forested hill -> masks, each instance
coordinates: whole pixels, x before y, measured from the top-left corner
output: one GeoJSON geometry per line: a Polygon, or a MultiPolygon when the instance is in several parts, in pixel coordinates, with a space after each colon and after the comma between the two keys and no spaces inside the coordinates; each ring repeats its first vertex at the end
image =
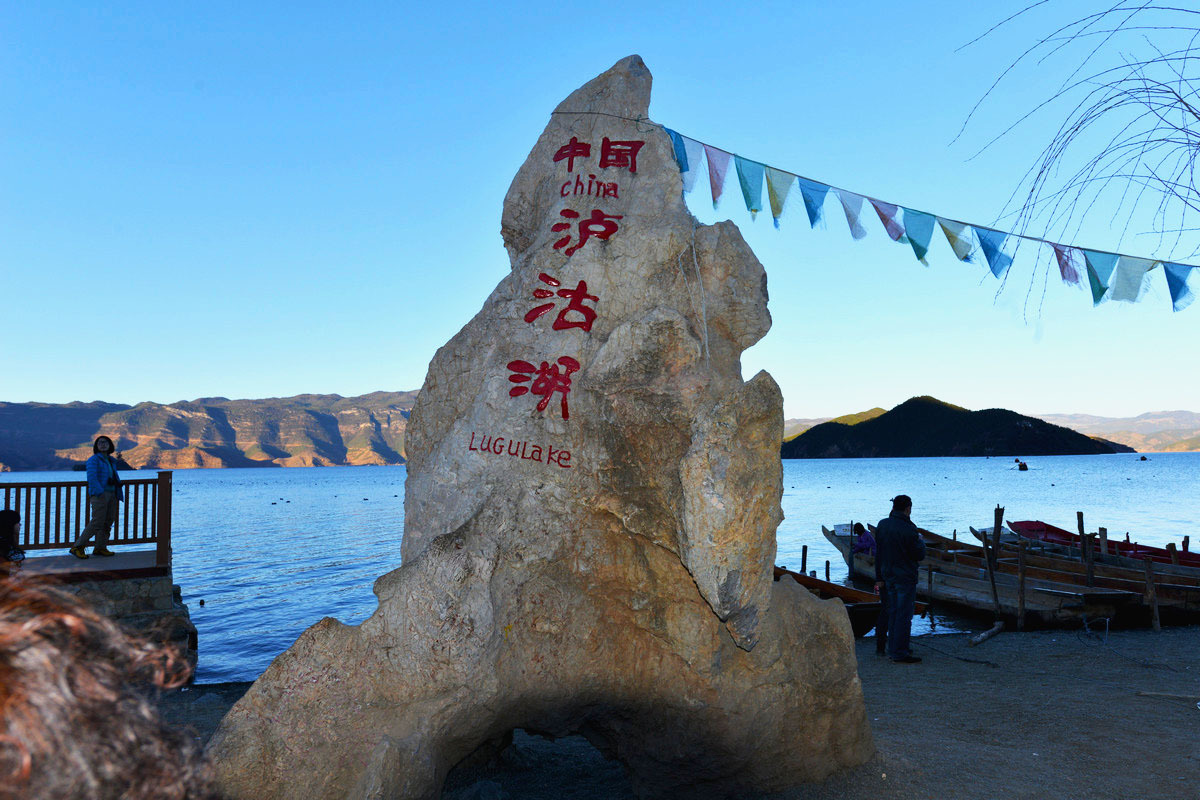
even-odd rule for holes
{"type": "Polygon", "coordinates": [[[131,406],[98,402],[61,404],[0,402],[0,470],[66,470],[90,457],[93,438],[102,433],[112,438],[120,455],[135,468],[160,468],[403,464],[406,422],[418,392],[403,392],[379,392],[348,398],[337,395],[302,395],[285,398],[234,400],[219,397],[165,404],[146,402],[131,406]]]}
{"type": "Polygon", "coordinates": [[[913,398],[880,415],[852,424],[833,421],[817,425],[783,444],[780,453],[785,458],[990,456],[1097,454],[1120,452],[1133,452],[1132,448],[1101,439],[1088,437],[1075,431],[1002,409],[972,411],[925,396],[913,398]]]}

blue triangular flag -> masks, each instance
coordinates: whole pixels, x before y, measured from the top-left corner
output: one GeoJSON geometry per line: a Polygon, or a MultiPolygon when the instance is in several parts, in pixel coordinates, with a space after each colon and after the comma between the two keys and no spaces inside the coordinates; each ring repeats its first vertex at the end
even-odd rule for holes
{"type": "Polygon", "coordinates": [[[664,128],[671,138],[674,157],[681,171],[683,179],[683,189],[685,193],[692,191],[701,169],[704,153],[703,147],[700,143],[673,130],[664,128]]]}
{"type": "Polygon", "coordinates": [[[1001,231],[973,226],[986,260],[993,275],[998,278],[1002,277],[1012,263],[1012,258],[1002,250],[1003,245],[1008,233],[1001,231]]]}
{"type": "Polygon", "coordinates": [[[1195,297],[1187,285],[1189,277],[1196,268],[1191,266],[1174,263],[1164,263],[1164,269],[1172,302],[1173,310],[1177,312],[1182,310],[1192,303],[1195,297]]]}
{"type": "Polygon", "coordinates": [[[798,183],[804,202],[807,214],[810,221],[810,227],[815,227],[822,217],[823,204],[830,187],[804,178],[798,178],[798,183]]]}
{"type": "Polygon", "coordinates": [[[670,137],[672,142],[674,155],[681,173],[685,173],[689,171],[689,162],[682,136],[674,130],[664,127],[664,129],[670,137]]]}

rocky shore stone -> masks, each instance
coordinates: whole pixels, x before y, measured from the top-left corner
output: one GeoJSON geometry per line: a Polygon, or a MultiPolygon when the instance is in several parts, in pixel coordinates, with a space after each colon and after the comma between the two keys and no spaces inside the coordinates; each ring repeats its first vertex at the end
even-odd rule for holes
{"type": "Polygon", "coordinates": [[[765,272],[732,223],[701,227],[687,211],[669,137],[647,118],[652,77],[639,57],[632,55],[570,95],[556,110],[506,195],[501,230],[513,266],[471,321],[436,354],[408,424],[404,565],[375,582],[379,609],[359,627],[324,618],[300,636],[232,709],[209,745],[223,788],[232,798],[436,798],[449,769],[518,728],[555,737],[579,733],[627,767],[636,790],[645,797],[730,796],[783,789],[869,759],[872,751],[848,619],[839,601],[821,601],[790,580],[772,582],[776,527],[780,521],[782,406],[778,385],[764,372],[743,383],[739,355],[769,330],[765,272]]]}
{"type": "Polygon", "coordinates": [[[188,607],[182,600],[180,587],[174,583],[169,571],[166,576],[76,582],[62,585],[63,590],[80,598],[99,612],[110,617],[120,624],[142,634],[167,641],[177,647],[191,666],[195,667],[198,654],[198,637],[197,630],[191,620],[188,607]]]}

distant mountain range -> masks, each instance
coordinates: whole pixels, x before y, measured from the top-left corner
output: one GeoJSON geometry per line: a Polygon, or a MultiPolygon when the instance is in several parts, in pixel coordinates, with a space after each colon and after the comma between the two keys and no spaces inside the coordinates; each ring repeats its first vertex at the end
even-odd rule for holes
{"type": "Polygon", "coordinates": [[[780,453],[785,458],[996,456],[1096,454],[1133,451],[1129,447],[1084,434],[1004,409],[972,411],[928,397],[917,397],[904,402],[887,412],[876,414],[876,410],[817,424],[783,443],[780,453]]]}
{"type": "Polygon", "coordinates": [[[1200,413],[1185,411],[1161,411],[1148,413],[1130,418],[1112,418],[1078,414],[1043,414],[1038,417],[1048,422],[1070,428],[1089,435],[1098,436],[1132,447],[1139,451],[1171,452],[1176,451],[1200,451],[1200,413]]]}
{"type": "MultiPolygon", "coordinates": [[[[350,398],[334,395],[302,395],[284,398],[237,400],[216,397],[166,404],[146,402],[133,406],[101,402],[60,404],[0,402],[0,471],[67,470],[90,457],[92,440],[101,432],[113,438],[122,457],[135,468],[162,468],[397,464],[405,462],[404,431],[418,392],[375,392],[350,398]]],[[[834,418],[786,420],[783,457],[821,457],[831,455],[1031,455],[1049,452],[1112,452],[1102,439],[1139,450],[1200,450],[1200,413],[1182,411],[1149,413],[1126,419],[1076,415],[1045,415],[1037,419],[998,409],[972,412],[929,398],[915,398],[886,413],[882,407],[834,418]]]]}
{"type": "Polygon", "coordinates": [[[0,402],[0,471],[53,470],[69,469],[90,457],[93,439],[102,433],[111,437],[124,460],[136,468],[249,467],[393,464],[404,463],[404,433],[417,391],[403,392],[379,392],[348,398],[337,395],[301,395],[293,397],[250,400],[231,400],[219,397],[166,404],[147,402],[132,406],[99,402],[61,404],[0,402]]]}

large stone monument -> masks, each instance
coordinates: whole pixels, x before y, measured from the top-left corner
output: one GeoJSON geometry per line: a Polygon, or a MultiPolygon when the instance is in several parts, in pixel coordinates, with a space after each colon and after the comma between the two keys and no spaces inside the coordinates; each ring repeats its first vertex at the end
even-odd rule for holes
{"type": "Polygon", "coordinates": [[[210,748],[225,790],[234,798],[435,798],[453,765],[517,727],[557,737],[578,732],[625,765],[642,796],[692,797],[779,790],[863,761],[873,753],[848,619],[839,601],[821,601],[789,579],[771,581],[781,492],[782,413],[779,388],[766,372],[742,382],[739,354],[769,330],[765,273],[732,223],[700,227],[687,210],[669,136],[647,119],[652,77],[639,57],[632,55],[573,93],[557,108],[505,197],[502,230],[512,268],[470,322],[435,355],[409,423],[403,566],[376,581],[379,609],[357,628],[324,618],[275,661],[225,719],[210,748]]]}

